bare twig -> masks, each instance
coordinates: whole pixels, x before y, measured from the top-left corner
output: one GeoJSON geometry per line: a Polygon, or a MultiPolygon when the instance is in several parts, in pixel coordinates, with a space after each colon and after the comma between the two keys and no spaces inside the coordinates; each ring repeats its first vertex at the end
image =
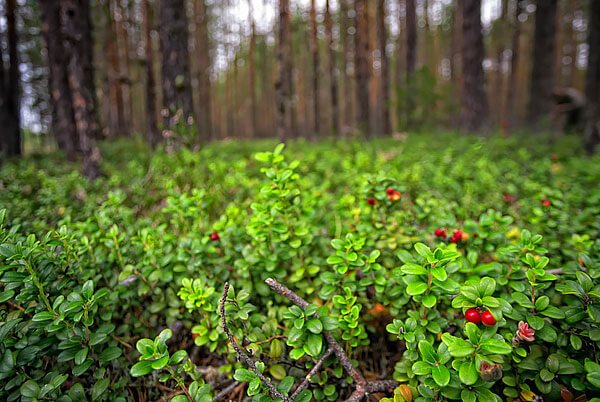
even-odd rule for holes
{"type": "Polygon", "coordinates": [[[333,349],[330,347],[323,355],[315,365],[309,372],[305,377],[301,384],[300,384],[292,394],[290,398],[294,400],[298,394],[304,390],[309,384],[311,379],[320,369],[326,359],[333,353],[333,349]]]}
{"type": "Polygon", "coordinates": [[[227,325],[225,311],[225,304],[230,285],[226,282],[224,286],[223,294],[220,301],[220,309],[223,329],[226,334],[229,341],[239,357],[243,360],[252,372],[259,377],[259,378],[268,388],[272,396],[279,398],[284,402],[291,402],[291,400],[276,389],[272,382],[259,371],[256,367],[255,361],[252,360],[245,351],[240,348],[227,325]]]}
{"type": "Polygon", "coordinates": [[[234,381],[234,382],[219,392],[213,399],[213,401],[217,402],[226,397],[229,396],[232,391],[240,384],[238,381],[234,381]]]}

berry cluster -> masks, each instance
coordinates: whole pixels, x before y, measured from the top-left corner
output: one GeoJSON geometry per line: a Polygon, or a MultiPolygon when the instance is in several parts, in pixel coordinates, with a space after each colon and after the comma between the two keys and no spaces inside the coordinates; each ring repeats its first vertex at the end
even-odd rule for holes
{"type": "Polygon", "coordinates": [[[469,308],[465,313],[465,317],[466,321],[471,322],[475,324],[483,323],[483,325],[488,326],[492,326],[496,324],[496,320],[490,311],[486,310],[482,312],[480,308],[469,308]]]}
{"type": "MultiPolygon", "coordinates": [[[[388,188],[387,190],[386,188],[386,193],[390,202],[395,202],[400,200],[402,196],[401,192],[396,190],[393,188],[388,188]]],[[[376,198],[372,197],[370,197],[366,199],[366,201],[369,205],[374,206],[378,203],[376,198]]]]}
{"type": "MultiPolygon", "coordinates": [[[[466,242],[470,237],[468,233],[460,229],[456,229],[448,240],[452,243],[466,242]]],[[[434,231],[435,236],[444,240],[447,240],[447,234],[446,230],[442,228],[439,228],[434,231]]]]}

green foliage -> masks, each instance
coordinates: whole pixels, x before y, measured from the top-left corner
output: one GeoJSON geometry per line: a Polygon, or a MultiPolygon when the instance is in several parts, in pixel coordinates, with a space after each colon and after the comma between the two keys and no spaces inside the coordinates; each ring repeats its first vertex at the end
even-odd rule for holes
{"type": "MultiPolygon", "coordinates": [[[[149,401],[167,396],[165,389],[176,390],[175,400],[209,400],[233,378],[248,384],[244,391],[253,401],[269,401],[268,391],[255,374],[237,360],[221,327],[218,307],[224,281],[232,283],[225,308],[232,335],[282,393],[289,395],[327,350],[326,332],[331,332],[361,371],[382,373],[402,383],[393,394],[394,401],[533,399],[534,394],[558,400],[562,387],[575,396],[599,394],[600,333],[600,220],[600,162],[571,153],[578,148],[566,139],[554,149],[528,144],[526,139],[474,139],[441,134],[435,137],[410,136],[404,141],[381,140],[371,143],[292,143],[286,151],[269,143],[215,144],[198,151],[157,152],[152,155],[135,143],[106,144],[105,178],[89,184],[55,155],[3,165],[0,179],[0,400],[132,400],[142,388],[149,401]],[[311,303],[304,311],[272,293],[263,281],[274,276],[311,303]],[[495,320],[490,326],[464,322],[465,310],[489,311],[495,320]],[[216,367],[210,374],[200,369],[200,363],[216,367]],[[447,236],[433,235],[437,228],[445,229],[447,236]]],[[[297,400],[343,400],[349,396],[352,382],[334,356],[329,356],[297,400]]]]}

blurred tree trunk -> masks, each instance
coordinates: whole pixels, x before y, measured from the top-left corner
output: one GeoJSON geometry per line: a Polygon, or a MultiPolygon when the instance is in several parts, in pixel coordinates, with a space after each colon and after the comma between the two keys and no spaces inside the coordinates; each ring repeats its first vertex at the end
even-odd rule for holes
{"type": "MultiPolygon", "coordinates": [[[[17,49],[16,0],[7,0],[5,4],[5,10],[8,45],[8,71],[5,72],[4,62],[0,62],[0,123],[2,124],[0,138],[0,156],[4,155],[9,157],[21,155],[20,108],[20,84],[19,62],[17,49]]],[[[0,58],[2,57],[0,50],[0,58]]]]}
{"type": "MultiPolygon", "coordinates": [[[[454,96],[455,99],[460,99],[463,84],[461,70],[462,72],[462,54],[461,49],[462,45],[462,0],[454,0],[452,13],[453,19],[452,29],[450,41],[451,41],[450,48],[450,75],[453,86],[454,96]]],[[[454,125],[458,125],[459,121],[459,118],[453,117],[452,121],[454,125]]]]}
{"type": "Polygon", "coordinates": [[[406,92],[406,123],[410,128],[413,112],[414,112],[415,86],[413,83],[416,66],[417,42],[417,33],[416,10],[415,0],[406,0],[405,4],[406,8],[406,79],[407,83],[406,92]]]}
{"type": "Polygon", "coordinates": [[[68,79],[72,97],[75,122],[83,159],[83,175],[93,180],[100,176],[100,153],[95,141],[94,128],[99,126],[94,121],[95,117],[93,110],[93,99],[90,88],[86,86],[90,77],[86,76],[86,58],[84,50],[86,22],[88,18],[83,14],[84,10],[89,10],[89,6],[84,5],[88,0],[60,0],[61,8],[62,33],[64,37],[64,48],[68,64],[68,79]]]}
{"type": "Polygon", "coordinates": [[[145,84],[146,118],[146,139],[153,149],[160,142],[161,138],[157,123],[156,102],[154,71],[154,56],[152,36],[153,24],[153,10],[149,0],[143,0],[143,7],[144,13],[143,17],[144,21],[145,49],[145,70],[146,80],[145,84]]]}
{"type": "Polygon", "coordinates": [[[371,138],[369,111],[369,34],[367,0],[354,0],[355,20],[355,55],[356,81],[357,113],[357,126],[361,133],[371,138]]]}
{"type": "Polygon", "coordinates": [[[112,15],[114,20],[116,52],[117,59],[118,73],[116,77],[122,98],[122,123],[120,135],[126,137],[131,136],[132,126],[132,114],[131,91],[131,78],[129,65],[130,61],[129,52],[129,43],[128,32],[125,26],[125,11],[121,4],[121,0],[114,0],[112,15]]]}
{"type": "Polygon", "coordinates": [[[257,110],[256,87],[256,66],[255,68],[256,60],[256,29],[251,0],[249,0],[250,18],[251,32],[248,55],[249,64],[248,69],[248,73],[249,77],[248,80],[250,96],[251,129],[251,138],[256,138],[258,130],[257,125],[257,110]]]}
{"type": "Polygon", "coordinates": [[[354,101],[355,97],[352,85],[353,81],[353,73],[355,70],[355,66],[353,66],[353,42],[349,31],[354,25],[353,18],[356,18],[350,12],[349,0],[340,0],[340,39],[342,40],[343,54],[342,60],[343,86],[344,99],[343,103],[344,115],[342,128],[339,133],[340,136],[344,136],[349,127],[353,126],[355,121],[354,114],[354,101]]]}
{"type": "Polygon", "coordinates": [[[97,113],[98,107],[98,102],[96,96],[96,88],[94,68],[94,43],[92,35],[93,29],[91,18],[91,4],[89,0],[79,0],[79,6],[81,7],[82,25],[82,36],[79,42],[81,47],[80,51],[82,55],[85,82],[84,84],[89,91],[91,96],[91,102],[88,109],[92,116],[90,124],[92,136],[97,139],[101,137],[101,129],[97,113]]]}
{"type": "Polygon", "coordinates": [[[278,78],[275,85],[277,108],[277,128],[278,136],[281,141],[285,141],[290,136],[292,129],[292,99],[291,86],[292,76],[291,53],[291,29],[289,4],[289,0],[279,0],[278,6],[279,18],[277,53],[278,69],[278,78]]]}
{"type": "Polygon", "coordinates": [[[317,35],[316,5],[314,0],[310,0],[310,11],[309,15],[311,32],[310,37],[310,47],[312,59],[312,80],[313,108],[314,124],[311,137],[318,138],[320,135],[320,111],[319,80],[319,62],[320,64],[319,55],[319,47],[317,35]]]}
{"type": "Polygon", "coordinates": [[[594,153],[595,149],[600,143],[600,1],[591,1],[590,4],[588,34],[588,42],[589,50],[585,92],[586,96],[586,102],[585,115],[586,121],[584,135],[584,143],[585,149],[588,154],[594,153]]]}
{"type": "Polygon", "coordinates": [[[485,82],[483,69],[482,65],[484,56],[484,49],[481,18],[481,0],[463,0],[463,35],[462,40],[463,68],[463,89],[461,95],[461,103],[462,107],[461,116],[461,128],[466,131],[479,132],[483,132],[488,128],[489,108],[485,90],[484,88],[485,82]]]}
{"type": "Polygon", "coordinates": [[[521,22],[519,21],[519,17],[522,12],[523,5],[522,0],[515,0],[515,13],[513,19],[513,29],[511,49],[511,59],[506,100],[505,105],[505,118],[507,130],[510,130],[515,124],[515,110],[514,106],[516,93],[518,85],[518,70],[520,54],[521,22]]]}
{"type": "Polygon", "coordinates": [[[378,24],[378,38],[381,61],[381,65],[380,96],[380,100],[383,117],[382,129],[384,134],[391,135],[390,110],[390,83],[389,68],[387,52],[387,36],[385,0],[378,0],[377,14],[378,24]]]}
{"type": "Polygon", "coordinates": [[[537,2],[535,18],[534,46],[533,57],[533,65],[531,73],[530,94],[528,113],[528,122],[531,127],[535,128],[539,128],[543,120],[549,120],[553,105],[552,93],[554,88],[554,62],[556,47],[556,24],[557,0],[545,0],[537,2]]]}
{"type": "Polygon", "coordinates": [[[40,5],[41,9],[42,32],[47,52],[47,61],[49,68],[49,90],[52,106],[52,131],[56,139],[59,149],[65,152],[68,160],[76,160],[79,144],[75,124],[72,100],[68,79],[67,61],[62,42],[60,15],[60,3],[56,1],[41,1],[40,5]]]}
{"type": "Polygon", "coordinates": [[[198,80],[199,84],[198,88],[200,100],[198,126],[202,137],[207,140],[213,139],[213,131],[211,115],[211,88],[210,75],[211,71],[210,44],[208,29],[208,11],[205,0],[195,0],[196,46],[196,52],[195,57],[197,57],[199,70],[198,80]]]}
{"type": "Polygon", "coordinates": [[[109,26],[108,39],[105,45],[110,68],[108,75],[109,84],[110,110],[109,132],[112,137],[119,136],[125,136],[128,129],[125,114],[125,105],[123,91],[123,83],[121,79],[122,74],[120,65],[118,31],[115,15],[116,15],[115,4],[119,0],[112,0],[108,2],[109,16],[108,22],[109,26]]]}
{"type": "MultiPolygon", "coordinates": [[[[161,0],[160,5],[160,27],[159,32],[162,57],[162,77],[163,107],[168,110],[171,117],[180,109],[183,113],[183,120],[193,115],[193,103],[190,76],[188,42],[188,31],[185,0],[161,0]]],[[[170,124],[168,116],[164,119],[166,126],[170,124]]]]}
{"type": "MultiPolygon", "coordinates": [[[[339,112],[338,89],[338,72],[336,64],[336,53],[333,34],[333,21],[330,6],[330,0],[326,0],[324,21],[325,25],[326,37],[328,49],[330,86],[331,110],[332,131],[335,136],[339,133],[339,112]]],[[[340,37],[346,34],[340,30],[340,37]]],[[[342,20],[345,16],[341,15],[342,20]]]]}

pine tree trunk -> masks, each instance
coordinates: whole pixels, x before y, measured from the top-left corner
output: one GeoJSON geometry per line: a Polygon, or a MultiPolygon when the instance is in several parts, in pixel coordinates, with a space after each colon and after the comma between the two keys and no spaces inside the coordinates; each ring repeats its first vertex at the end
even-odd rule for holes
{"type": "Polygon", "coordinates": [[[485,84],[484,74],[482,65],[484,56],[484,49],[481,18],[481,0],[463,0],[463,41],[462,45],[463,63],[463,89],[461,95],[461,103],[462,107],[461,116],[461,128],[466,131],[483,133],[488,129],[489,109],[486,93],[484,88],[485,84]]]}
{"type": "Polygon", "coordinates": [[[107,48],[107,56],[110,66],[110,70],[108,74],[110,91],[109,96],[111,100],[110,111],[110,135],[113,137],[125,136],[128,131],[125,114],[125,105],[121,75],[120,58],[117,23],[114,17],[116,12],[115,7],[118,0],[111,0],[108,4],[110,16],[109,21],[109,39],[106,44],[107,48]]]}
{"type": "Polygon", "coordinates": [[[384,134],[391,135],[390,112],[390,83],[389,68],[387,52],[387,29],[385,20],[386,16],[385,5],[385,0],[378,0],[377,16],[378,18],[378,38],[381,61],[381,78],[380,82],[381,86],[380,93],[381,105],[383,120],[382,128],[384,134]]]}
{"type": "Polygon", "coordinates": [[[416,68],[417,40],[416,6],[415,0],[414,0],[406,0],[406,82],[406,123],[409,128],[412,123],[412,118],[415,106],[415,98],[414,93],[415,89],[414,80],[414,75],[416,68]]]}
{"type": "Polygon", "coordinates": [[[184,120],[193,115],[193,104],[190,75],[188,45],[188,31],[185,0],[161,0],[160,5],[160,26],[159,33],[162,58],[162,79],[163,107],[169,112],[164,122],[168,126],[174,123],[169,117],[173,117],[180,110],[184,120]]]}
{"type": "MultiPolygon", "coordinates": [[[[331,128],[334,135],[339,134],[339,117],[338,84],[338,79],[336,63],[336,53],[333,34],[333,21],[330,6],[330,0],[326,0],[324,21],[328,48],[330,86],[331,108],[331,119],[332,124],[331,128]]],[[[340,31],[340,35],[344,35],[344,33],[340,31]]],[[[343,15],[341,18],[345,18],[343,15]]]]}
{"type": "Polygon", "coordinates": [[[250,99],[251,129],[250,138],[256,138],[258,130],[257,125],[257,110],[256,87],[256,68],[255,64],[256,42],[256,30],[253,12],[251,6],[251,1],[249,1],[250,9],[251,33],[248,56],[248,60],[249,64],[248,69],[249,78],[248,79],[250,99]]]}
{"type": "Polygon", "coordinates": [[[284,141],[289,137],[292,130],[292,101],[291,84],[292,76],[291,53],[291,26],[290,17],[289,0],[279,0],[278,6],[279,16],[278,42],[277,46],[278,78],[275,85],[277,108],[277,129],[279,140],[284,141]]]}
{"type": "Polygon", "coordinates": [[[129,46],[128,32],[125,26],[125,11],[121,5],[120,0],[114,1],[114,9],[113,13],[115,22],[115,32],[118,66],[118,74],[117,76],[118,84],[121,90],[123,110],[123,125],[121,129],[120,135],[126,137],[131,136],[132,126],[132,108],[131,88],[129,46]]]}
{"type": "Polygon", "coordinates": [[[356,70],[354,66],[351,71],[350,67],[353,63],[353,44],[349,33],[349,29],[354,26],[353,17],[349,12],[350,11],[349,0],[340,0],[340,36],[342,41],[343,61],[342,65],[344,102],[343,103],[344,114],[342,128],[339,133],[340,136],[344,136],[350,127],[354,125],[355,118],[354,115],[354,101],[355,97],[352,85],[354,81],[352,72],[356,70]]]}
{"type": "Polygon", "coordinates": [[[85,86],[88,79],[85,71],[86,62],[84,55],[82,42],[85,35],[84,30],[86,17],[82,11],[90,8],[81,5],[88,0],[60,0],[61,10],[62,33],[64,37],[64,46],[66,57],[68,61],[68,80],[72,96],[75,122],[83,159],[83,175],[91,179],[95,179],[101,175],[99,164],[101,159],[100,153],[95,141],[94,132],[94,116],[91,110],[93,106],[93,98],[90,92],[90,88],[85,86]]]}
{"type": "Polygon", "coordinates": [[[355,40],[355,61],[357,88],[356,94],[357,98],[357,126],[361,133],[371,138],[369,111],[369,32],[368,19],[367,0],[355,0],[354,4],[355,10],[355,23],[356,27],[355,40]]]}
{"type": "Polygon", "coordinates": [[[149,0],[143,0],[145,37],[145,70],[146,80],[145,84],[146,118],[146,138],[151,147],[154,149],[161,139],[157,124],[156,103],[155,83],[154,74],[154,55],[152,37],[153,18],[152,7],[149,0]]]}
{"type": "Polygon", "coordinates": [[[585,92],[586,94],[586,105],[585,114],[586,122],[584,134],[584,143],[585,149],[588,154],[592,154],[600,143],[600,1],[590,1],[590,7],[588,33],[588,42],[589,50],[585,92]]]}
{"type": "Polygon", "coordinates": [[[313,104],[313,111],[314,123],[312,135],[313,139],[320,137],[320,111],[319,80],[319,66],[320,62],[319,57],[319,49],[317,35],[316,7],[315,0],[311,0],[310,5],[310,12],[309,16],[311,33],[310,38],[310,47],[312,59],[312,82],[313,104]]]}
{"type": "Polygon", "coordinates": [[[9,157],[21,155],[20,111],[20,81],[19,64],[17,48],[16,5],[16,0],[7,0],[5,6],[6,23],[8,34],[8,60],[9,62],[7,74],[4,70],[4,65],[0,63],[2,86],[0,89],[0,122],[2,125],[0,128],[0,156],[4,155],[9,157]]]}
{"type": "Polygon", "coordinates": [[[40,1],[42,25],[42,32],[47,52],[47,61],[49,68],[49,90],[52,106],[52,130],[60,150],[65,152],[69,160],[75,160],[79,148],[77,132],[75,124],[72,99],[68,81],[67,60],[65,56],[61,31],[60,3],[56,1],[40,1]]]}
{"type": "Polygon", "coordinates": [[[554,61],[556,49],[556,24],[557,0],[545,0],[537,2],[535,21],[533,64],[531,75],[530,95],[528,111],[528,122],[531,127],[535,128],[539,128],[543,126],[549,126],[549,120],[553,105],[552,93],[554,88],[554,61]]]}
{"type": "Polygon", "coordinates": [[[513,20],[513,28],[511,58],[507,96],[505,104],[505,118],[507,130],[515,126],[515,110],[514,106],[518,84],[518,68],[520,60],[520,47],[521,27],[521,23],[519,20],[519,16],[522,12],[522,0],[516,0],[515,13],[513,20]]]}
{"type": "Polygon", "coordinates": [[[213,132],[211,110],[211,88],[210,75],[211,71],[210,46],[208,28],[208,11],[205,0],[195,0],[196,38],[196,55],[198,62],[199,71],[198,80],[199,84],[198,89],[200,102],[199,107],[199,117],[198,122],[200,134],[204,139],[209,140],[213,139],[213,132]]]}

